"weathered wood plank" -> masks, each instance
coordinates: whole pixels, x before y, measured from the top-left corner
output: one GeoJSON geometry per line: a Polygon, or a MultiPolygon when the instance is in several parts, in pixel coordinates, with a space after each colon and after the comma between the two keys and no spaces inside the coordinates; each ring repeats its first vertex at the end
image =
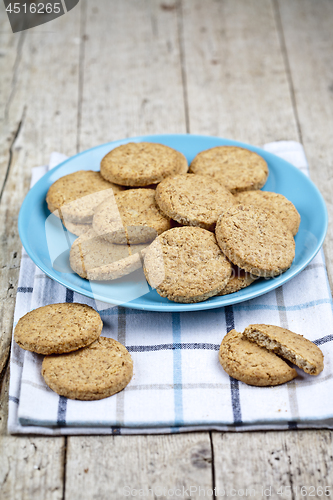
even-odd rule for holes
{"type": "Polygon", "coordinates": [[[288,497],[293,498],[303,497],[309,499],[312,495],[316,498],[320,497],[320,487],[325,492],[325,486],[332,486],[332,435],[330,431],[285,431],[283,432],[248,432],[236,434],[227,434],[213,433],[214,461],[217,497],[224,495],[240,497],[245,496],[260,500],[266,496],[274,500],[288,497]]]}
{"type": "MultiPolygon", "coordinates": [[[[7,88],[8,101],[4,131],[9,140],[4,155],[8,162],[3,178],[5,182],[2,187],[0,211],[1,228],[0,233],[0,298],[2,303],[0,311],[0,372],[8,357],[21,246],[17,231],[17,221],[19,209],[29,186],[32,167],[46,163],[52,151],[59,150],[69,154],[76,153],[76,142],[78,91],[78,66],[79,56],[80,12],[73,9],[73,14],[59,18],[52,23],[53,32],[45,32],[45,27],[41,26],[27,32],[16,63],[13,67],[8,67],[7,72],[12,72],[11,78],[6,78],[4,83],[13,86],[15,81],[15,93],[7,88]],[[12,132],[14,126],[17,130],[12,132]]],[[[12,34],[11,37],[22,36],[12,34]]]]}
{"type": "MultiPolygon", "coordinates": [[[[7,267],[11,261],[13,278],[7,268],[0,286],[8,313],[4,328],[9,333],[14,301],[12,295],[7,301],[8,281],[15,288],[18,255],[14,256],[19,247],[15,226],[18,208],[28,187],[31,166],[46,162],[52,148],[73,155],[77,145],[82,149],[110,140],[142,133],[185,132],[185,118],[176,8],[161,8],[157,2],[131,2],[127,9],[119,2],[99,0],[98,5],[80,0],[87,12],[87,38],[81,56],[84,66],[78,78],[79,42],[79,8],[72,11],[71,17],[60,18],[61,33],[50,34],[44,47],[44,35],[29,36],[22,46],[22,56],[17,67],[17,86],[9,108],[10,140],[18,130],[0,215],[5,219],[1,242],[7,267]],[[79,102],[79,136],[77,141],[76,102],[79,102]],[[27,106],[22,128],[17,127],[27,106]],[[20,193],[11,199],[16,187],[20,193]]],[[[203,2],[188,0],[183,4],[183,47],[191,132],[223,135],[257,144],[276,139],[299,139],[271,2],[238,2],[203,2]]],[[[136,488],[183,485],[210,487],[212,482],[208,433],[187,435],[138,437],[77,437],[69,439],[66,490],[67,498],[91,497],[98,492],[101,498],[119,498],[126,479],[136,488]]],[[[216,486],[241,488],[253,484],[259,487],[270,480],[281,481],[281,485],[316,485],[332,476],[330,466],[331,433],[326,432],[214,434],[214,445],[216,486]]],[[[330,165],[329,133],[322,129],[330,127],[331,96],[322,87],[316,96],[315,77],[307,84],[308,73],[317,56],[317,71],[326,83],[330,80],[329,65],[322,67],[331,51],[329,26],[331,3],[321,0],[318,13],[308,0],[289,2],[280,2],[281,16],[300,124],[315,181],[321,170],[329,175],[324,162],[330,165]],[[310,133],[313,122],[325,136],[325,141],[310,133]],[[315,162],[318,144],[324,157],[315,162]],[[297,36],[291,32],[297,24],[297,36]],[[325,124],[319,128],[320,118],[325,124]]],[[[61,465],[63,457],[63,439],[10,438],[0,438],[2,480],[6,498],[61,498],[61,465]],[[45,468],[34,469],[38,456],[45,468]],[[47,456],[56,457],[46,464],[47,456]]],[[[17,54],[16,45],[8,57],[12,68],[17,54]]],[[[325,196],[329,196],[332,188],[329,184],[325,196]]]]}
{"type": "Polygon", "coordinates": [[[80,149],[84,149],[113,140],[141,134],[180,133],[186,132],[179,44],[177,11],[175,8],[165,9],[157,2],[150,0],[141,1],[129,0],[125,2],[101,0],[97,3],[87,2],[87,24],[85,35],[82,106],[80,125],[80,149]]]}
{"type": "MultiPolygon", "coordinates": [[[[7,435],[7,422],[8,408],[9,386],[9,378],[10,374],[9,365],[9,361],[6,366],[0,375],[0,436],[7,435]]],[[[1,441],[1,436],[0,439],[1,441]]]]}
{"type": "MultiPolygon", "coordinates": [[[[59,150],[71,155],[76,152],[77,132],[78,73],[80,41],[80,9],[71,13],[54,21],[48,26],[41,26],[28,31],[24,35],[0,34],[7,37],[5,70],[1,85],[4,100],[1,104],[7,103],[6,112],[2,124],[1,133],[5,140],[1,158],[2,192],[0,208],[0,289],[1,307],[0,367],[5,366],[8,357],[11,334],[21,246],[17,230],[18,211],[29,186],[32,167],[47,163],[51,151],[59,150]]],[[[0,479],[1,499],[61,499],[63,494],[64,448],[65,438],[52,438],[20,437],[0,435],[0,479]]],[[[0,434],[6,433],[6,423],[9,369],[7,368],[1,388],[0,434]]]]}
{"type": "MultiPolygon", "coordinates": [[[[81,74],[82,101],[80,105],[79,148],[83,149],[115,139],[142,134],[186,132],[185,110],[183,96],[182,73],[178,31],[178,13],[173,3],[171,8],[162,7],[158,2],[150,1],[137,2],[132,0],[126,2],[102,0],[97,3],[86,2],[86,26],[83,34],[85,42],[83,57],[84,63],[81,74]]],[[[94,495],[100,499],[121,498],[124,486],[136,489],[172,488],[192,485],[212,487],[210,444],[208,433],[190,435],[166,436],[130,436],[112,437],[68,438],[66,481],[66,498],[80,498],[84,490],[88,498],[94,495]]]]}
{"type": "MultiPolygon", "coordinates": [[[[310,166],[311,176],[324,196],[329,214],[329,220],[333,219],[333,205],[332,201],[333,183],[332,173],[333,163],[333,72],[332,65],[333,43],[333,3],[329,0],[319,0],[315,2],[308,0],[295,0],[291,2],[282,0],[277,3],[277,15],[280,16],[289,64],[299,123],[303,142],[310,166]]],[[[324,246],[330,283],[333,284],[333,227],[329,225],[328,234],[324,246]]]]}
{"type": "MultiPolygon", "coordinates": [[[[5,10],[5,6],[1,2],[0,7],[0,86],[0,141],[2,145],[0,149],[0,203],[12,161],[12,148],[20,129],[20,124],[24,106],[22,102],[12,108],[11,119],[9,121],[9,113],[16,89],[18,74],[18,69],[20,64],[24,39],[24,34],[13,35],[5,10]]],[[[0,237],[0,319],[0,374],[4,368],[9,355],[14,296],[13,295],[14,287],[17,280],[19,260],[19,251],[13,251],[4,255],[3,250],[7,243],[7,236],[2,233],[0,237]]],[[[15,239],[18,239],[16,234],[15,239]]]]}
{"type": "Polygon", "coordinates": [[[4,377],[1,381],[0,395],[0,500],[28,500],[32,499],[49,500],[59,500],[63,498],[63,483],[65,444],[64,438],[44,438],[7,436],[8,387],[9,383],[9,364],[3,373],[4,377]]]}
{"type": "Polygon", "coordinates": [[[197,0],[183,0],[183,38],[189,114],[190,132],[208,134],[241,140],[258,145],[271,141],[283,139],[298,140],[297,128],[293,111],[286,73],[271,2],[264,0],[227,0],[222,2],[214,0],[203,1],[197,0]]]}
{"type": "MultiPolygon", "coordinates": [[[[242,495],[255,499],[264,498],[263,491],[272,486],[285,488],[290,485],[289,468],[288,458],[285,452],[285,442],[283,438],[284,434],[276,432],[263,432],[255,433],[248,432],[239,434],[213,433],[215,480],[218,495],[222,496],[224,490],[226,495],[238,498],[242,496],[240,490],[248,493],[242,495]],[[237,495],[232,491],[237,490],[237,495]]],[[[274,496],[268,496],[272,499],[283,498],[276,495],[274,490],[274,496]]]]}
{"type": "Polygon", "coordinates": [[[21,56],[24,37],[23,33],[16,36],[13,36],[5,10],[4,2],[0,6],[0,103],[0,141],[3,146],[0,150],[0,193],[6,177],[9,160],[10,147],[19,123],[22,110],[18,109],[15,118],[13,116],[10,124],[8,120],[8,113],[11,101],[15,92],[15,88],[17,83],[17,69],[19,65],[21,56]]]}
{"type": "MultiPolygon", "coordinates": [[[[183,39],[189,115],[190,132],[225,136],[259,145],[269,141],[284,139],[301,140],[293,94],[293,79],[289,76],[283,37],[279,31],[281,25],[273,2],[231,1],[217,2],[213,0],[209,2],[183,0],[183,39]]],[[[215,485],[219,490],[235,488],[239,489],[254,488],[257,498],[262,498],[262,488],[271,485],[287,487],[304,484],[311,478],[304,471],[299,475],[297,469],[300,457],[308,455],[313,446],[313,439],[321,439],[322,433],[318,432],[289,433],[263,432],[242,434],[214,434],[215,485]],[[303,437],[297,441],[297,454],[295,450],[295,441],[298,435],[303,437]]],[[[316,17],[316,7],[309,1],[305,5],[311,5],[312,23],[317,26],[311,30],[304,23],[304,3],[282,1],[285,12],[282,25],[286,21],[297,50],[297,65],[312,71],[305,39],[308,47],[317,38],[321,23],[312,19],[316,17]],[[296,18],[299,25],[299,33],[293,33],[296,18]],[[295,9],[295,4],[302,5],[302,11],[295,9]],[[299,38],[301,30],[303,43],[299,38]]],[[[326,10],[318,14],[319,18],[328,16],[325,22],[325,34],[320,37],[327,39],[332,36],[328,32],[333,20],[326,3],[326,10]]],[[[304,98],[309,109],[313,106],[307,90],[307,81],[303,73],[299,78],[304,88],[304,98]]],[[[320,450],[317,445],[315,462],[321,470],[329,458],[327,446],[325,457],[317,458],[320,450]]],[[[308,128],[313,125],[309,113],[305,120],[308,128]]],[[[321,55],[326,61],[333,50],[327,50],[326,55],[321,55]]],[[[331,71],[331,66],[327,64],[326,74],[331,71]]],[[[315,77],[313,76],[313,93],[315,89],[315,77]]],[[[332,193],[332,185],[326,191],[332,193]]],[[[325,439],[332,435],[328,431],[325,439]]],[[[322,128],[328,125],[323,121],[322,128]]],[[[317,91],[318,102],[320,97],[317,91]]]]}
{"type": "Polygon", "coordinates": [[[286,433],[286,451],[289,458],[290,466],[290,473],[296,497],[296,486],[298,487],[297,496],[305,496],[308,498],[326,496],[332,496],[333,492],[333,446],[332,432],[325,430],[319,430],[315,431],[308,431],[290,432],[286,433]],[[326,486],[330,487],[330,494],[325,493],[326,486]],[[324,489],[322,496],[320,488],[324,489]],[[306,488],[301,491],[302,486],[306,488]]]}
{"type": "Polygon", "coordinates": [[[2,436],[0,443],[0,487],[2,500],[58,500],[62,499],[63,487],[63,471],[64,441],[62,438],[19,438],[2,436]]]}
{"type": "Polygon", "coordinates": [[[63,498],[63,482],[65,443],[64,438],[47,438],[25,437],[7,436],[8,387],[9,383],[9,365],[7,365],[1,385],[0,392],[0,496],[1,500],[48,500],[59,500],[63,498]]]}
{"type": "Polygon", "coordinates": [[[152,436],[112,436],[99,439],[92,437],[70,437],[67,452],[66,487],[65,495],[72,500],[81,500],[83,491],[87,498],[97,498],[101,500],[116,499],[133,496],[153,498],[170,498],[175,497],[186,498],[191,492],[191,499],[202,498],[203,494],[212,489],[212,460],[210,440],[208,433],[193,433],[182,435],[152,436]]]}

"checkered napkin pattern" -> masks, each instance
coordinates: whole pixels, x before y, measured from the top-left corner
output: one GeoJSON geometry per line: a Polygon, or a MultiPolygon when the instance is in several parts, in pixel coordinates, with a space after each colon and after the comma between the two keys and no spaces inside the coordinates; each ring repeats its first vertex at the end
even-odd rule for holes
{"type": "MultiPolygon", "coordinates": [[[[37,268],[23,250],[14,321],[14,327],[21,316],[33,309],[48,304],[63,302],[75,302],[86,303],[99,311],[104,323],[102,335],[115,338],[127,347],[134,361],[134,376],[125,390],[109,398],[91,402],[75,401],[60,397],[48,388],[41,375],[42,356],[22,350],[13,340],[11,352],[8,429],[10,433],[29,433],[50,435],[81,434],[112,434],[167,433],[210,429],[239,431],[246,430],[316,427],[333,428],[333,382],[332,378],[333,338],[332,302],[323,253],[319,253],[303,272],[281,287],[267,294],[246,302],[212,310],[180,313],[150,312],[102,304],[67,289],[49,278],[37,268]],[[325,357],[325,369],[318,377],[312,377],[299,370],[299,377],[290,383],[275,387],[261,388],[248,386],[228,376],[218,362],[218,351],[222,338],[232,327],[241,332],[250,323],[264,323],[278,325],[300,333],[321,347],[325,357]]],[[[286,159],[307,174],[307,163],[302,146],[297,142],[284,141],[267,144],[265,149],[286,159]]],[[[36,182],[46,171],[65,159],[64,155],[53,153],[49,166],[34,168],[32,183],[36,182]]]]}

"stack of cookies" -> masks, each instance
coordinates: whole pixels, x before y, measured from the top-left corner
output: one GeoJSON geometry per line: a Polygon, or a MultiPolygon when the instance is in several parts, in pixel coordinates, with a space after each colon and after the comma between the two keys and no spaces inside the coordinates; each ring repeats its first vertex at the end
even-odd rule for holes
{"type": "Polygon", "coordinates": [[[126,348],[114,339],[100,336],[103,327],[103,323],[98,313],[88,305],[76,303],[65,303],[48,305],[34,310],[28,313],[19,320],[14,331],[14,339],[19,346],[26,350],[44,355],[42,366],[42,375],[47,385],[54,391],[60,395],[71,399],[88,400],[96,400],[108,397],[122,390],[130,382],[133,372],[133,365],[131,357],[126,348]]]}
{"type": "Polygon", "coordinates": [[[122,187],[107,181],[101,176],[100,172],[81,170],[65,176],[59,179],[51,185],[48,191],[46,199],[49,210],[58,217],[60,217],[65,227],[71,232],[76,235],[84,234],[91,226],[94,210],[104,199],[110,196],[110,190],[115,193],[123,190],[122,187]]]}
{"type": "Polygon", "coordinates": [[[257,386],[275,386],[292,380],[298,375],[296,370],[288,364],[288,361],[300,368],[307,374],[314,375],[321,373],[324,367],[322,351],[313,343],[301,335],[274,325],[254,324],[248,326],[242,334],[233,329],[223,338],[219,351],[219,361],[223,368],[230,376],[247,384],[257,386]]]}
{"type": "Polygon", "coordinates": [[[300,217],[294,205],[281,194],[260,191],[268,178],[268,166],[261,156],[249,150],[231,146],[220,146],[199,153],[188,168],[187,159],[179,152],[161,144],[140,142],[124,144],[112,150],[102,159],[100,172],[77,172],[64,177],[51,186],[47,198],[49,209],[61,217],[66,227],[80,237],[73,244],[70,254],[70,264],[73,270],[82,277],[91,280],[111,280],[126,275],[144,265],[144,271],[148,282],[161,296],[177,302],[200,302],[213,296],[233,293],[247,286],[260,277],[275,277],[290,268],[295,254],[294,236],[298,231],[300,217]],[[96,182],[82,181],[83,176],[96,176],[96,182]]]}

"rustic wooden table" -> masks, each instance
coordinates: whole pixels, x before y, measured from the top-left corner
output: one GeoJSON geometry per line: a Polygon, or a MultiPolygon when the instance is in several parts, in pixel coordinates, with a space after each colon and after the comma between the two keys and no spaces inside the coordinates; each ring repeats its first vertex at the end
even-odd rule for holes
{"type": "MultiPolygon", "coordinates": [[[[152,498],[171,498],[184,493],[183,497],[200,498],[207,489],[228,490],[228,496],[260,498],[271,493],[273,499],[289,498],[301,496],[300,486],[324,487],[333,483],[332,434],[329,430],[230,433],[212,432],[190,433],[185,435],[84,437],[16,437],[7,435],[6,422],[9,372],[8,361],[21,249],[17,226],[19,208],[28,190],[32,167],[47,163],[51,152],[56,150],[71,155],[104,142],[142,134],[159,133],[200,133],[237,139],[256,145],[283,139],[303,142],[310,165],[311,177],[323,194],[332,217],[333,116],[333,0],[178,0],[81,0],[80,4],[69,13],[50,23],[13,35],[2,2],[0,6],[0,99],[1,117],[0,186],[1,205],[0,244],[1,339],[0,482],[1,499],[99,499],[121,499],[127,494],[126,485],[140,495],[139,489],[152,498]],[[277,494],[282,486],[284,495],[277,494]]],[[[333,274],[333,231],[331,225],[324,245],[330,282],[333,274]]]]}

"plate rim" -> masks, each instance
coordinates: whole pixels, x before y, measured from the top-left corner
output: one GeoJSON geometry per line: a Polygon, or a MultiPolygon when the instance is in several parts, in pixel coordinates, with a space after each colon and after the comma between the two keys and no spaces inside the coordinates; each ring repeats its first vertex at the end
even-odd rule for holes
{"type": "MultiPolygon", "coordinates": [[[[77,293],[114,306],[120,306],[131,309],[160,312],[172,312],[195,311],[213,309],[228,306],[253,299],[270,292],[294,278],[310,263],[320,250],[326,237],[328,226],[328,213],[325,201],[317,186],[301,170],[282,158],[259,147],[239,141],[222,137],[200,134],[150,134],[126,138],[101,144],[80,152],[68,158],[47,172],[30,188],[23,201],[20,210],[18,220],[18,230],[22,245],[34,264],[48,276],[63,286],[77,293]],[[304,263],[289,276],[284,273],[273,279],[265,288],[254,293],[246,288],[233,294],[229,294],[230,298],[226,300],[226,296],[219,296],[219,302],[209,300],[196,303],[179,303],[173,302],[167,303],[146,304],[134,303],[144,296],[142,296],[125,303],[116,299],[111,300],[91,291],[83,289],[78,286],[69,284],[50,271],[31,247],[24,230],[26,226],[24,222],[27,215],[25,208],[29,203],[30,198],[34,198],[34,191],[38,189],[40,184],[44,185],[46,180],[56,172],[74,159],[98,149],[108,146],[112,148],[131,142],[140,142],[166,138],[176,140],[190,138],[216,140],[247,149],[259,154],[263,153],[269,157],[276,158],[304,177],[309,184],[316,192],[323,211],[323,229],[312,254],[305,259],[304,263]],[[241,297],[237,294],[242,291],[241,297]]],[[[90,169],[95,169],[93,164],[90,169]]]]}

